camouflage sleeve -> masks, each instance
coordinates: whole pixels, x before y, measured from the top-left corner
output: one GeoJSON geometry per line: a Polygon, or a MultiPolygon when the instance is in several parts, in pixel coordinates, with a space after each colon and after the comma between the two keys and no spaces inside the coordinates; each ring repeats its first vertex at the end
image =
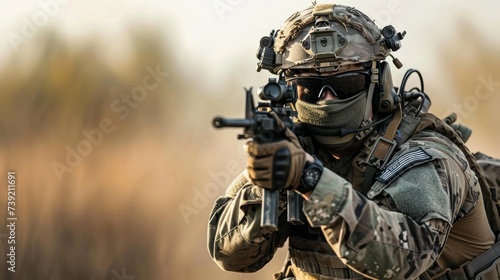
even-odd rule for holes
{"type": "Polygon", "coordinates": [[[414,279],[430,267],[442,251],[451,226],[450,218],[452,210],[450,206],[449,197],[443,186],[435,166],[430,162],[423,162],[417,167],[413,166],[403,172],[394,180],[386,184],[379,183],[379,187],[384,190],[381,194],[391,202],[382,204],[368,199],[361,194],[353,190],[351,184],[330,170],[325,170],[316,189],[312,193],[304,207],[304,211],[312,227],[321,227],[330,245],[343,262],[352,269],[368,277],[378,279],[414,279]],[[418,190],[427,189],[431,191],[418,193],[418,190]],[[410,195],[405,197],[404,193],[410,195]]]}
{"type": "Polygon", "coordinates": [[[277,232],[265,231],[260,228],[261,210],[261,204],[262,192],[260,188],[249,183],[243,173],[228,187],[225,196],[221,197],[217,200],[209,218],[208,237],[208,249],[211,256],[222,269],[230,271],[245,272],[253,272],[258,270],[271,260],[278,247],[282,247],[288,235],[289,224],[285,221],[286,217],[282,208],[280,208],[280,212],[279,223],[277,232]]]}

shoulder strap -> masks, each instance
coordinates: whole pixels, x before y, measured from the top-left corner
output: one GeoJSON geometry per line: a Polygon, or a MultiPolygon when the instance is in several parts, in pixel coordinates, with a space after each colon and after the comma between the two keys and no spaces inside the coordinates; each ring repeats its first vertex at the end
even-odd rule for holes
{"type": "Polygon", "coordinates": [[[366,173],[363,183],[363,193],[367,193],[371,188],[376,171],[382,168],[388,160],[388,159],[392,154],[397,144],[394,139],[402,119],[402,110],[400,105],[395,113],[394,117],[389,124],[386,130],[384,135],[377,137],[376,141],[370,153],[367,158],[367,162],[366,173]]]}

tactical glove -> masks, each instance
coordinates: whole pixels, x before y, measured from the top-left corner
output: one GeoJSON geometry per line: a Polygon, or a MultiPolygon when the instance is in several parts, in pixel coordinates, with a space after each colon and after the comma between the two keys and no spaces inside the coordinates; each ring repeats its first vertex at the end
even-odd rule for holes
{"type": "Polygon", "coordinates": [[[248,153],[247,162],[247,171],[251,182],[256,185],[270,190],[287,189],[294,189],[300,185],[302,173],[306,162],[306,153],[302,148],[295,134],[289,129],[285,125],[280,119],[274,111],[269,114],[274,118],[277,126],[284,132],[285,139],[276,142],[266,143],[257,143],[253,141],[248,142],[245,146],[246,152],[248,153]]]}

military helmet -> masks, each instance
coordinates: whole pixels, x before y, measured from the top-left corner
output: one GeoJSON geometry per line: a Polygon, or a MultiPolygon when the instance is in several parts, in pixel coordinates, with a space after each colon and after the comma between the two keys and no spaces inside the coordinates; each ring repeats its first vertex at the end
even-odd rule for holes
{"type": "MultiPolygon", "coordinates": [[[[367,16],[356,8],[334,4],[318,4],[310,7],[289,17],[278,31],[262,38],[257,54],[259,61],[257,70],[264,68],[275,74],[283,70],[315,70],[321,73],[335,71],[342,65],[356,64],[373,61],[383,61],[393,51],[398,50],[401,46],[400,40],[404,37],[405,33],[399,33],[391,26],[386,26],[382,30],[367,16]]],[[[400,67],[397,62],[396,66],[400,67]]]]}

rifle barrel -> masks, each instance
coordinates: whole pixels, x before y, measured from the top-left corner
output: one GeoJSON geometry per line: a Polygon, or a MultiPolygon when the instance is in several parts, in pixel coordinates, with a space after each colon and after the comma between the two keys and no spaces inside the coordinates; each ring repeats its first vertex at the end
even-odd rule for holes
{"type": "Polygon", "coordinates": [[[217,128],[231,127],[235,127],[246,128],[253,126],[255,122],[254,119],[235,119],[220,117],[215,117],[213,120],[213,126],[217,128]]]}

